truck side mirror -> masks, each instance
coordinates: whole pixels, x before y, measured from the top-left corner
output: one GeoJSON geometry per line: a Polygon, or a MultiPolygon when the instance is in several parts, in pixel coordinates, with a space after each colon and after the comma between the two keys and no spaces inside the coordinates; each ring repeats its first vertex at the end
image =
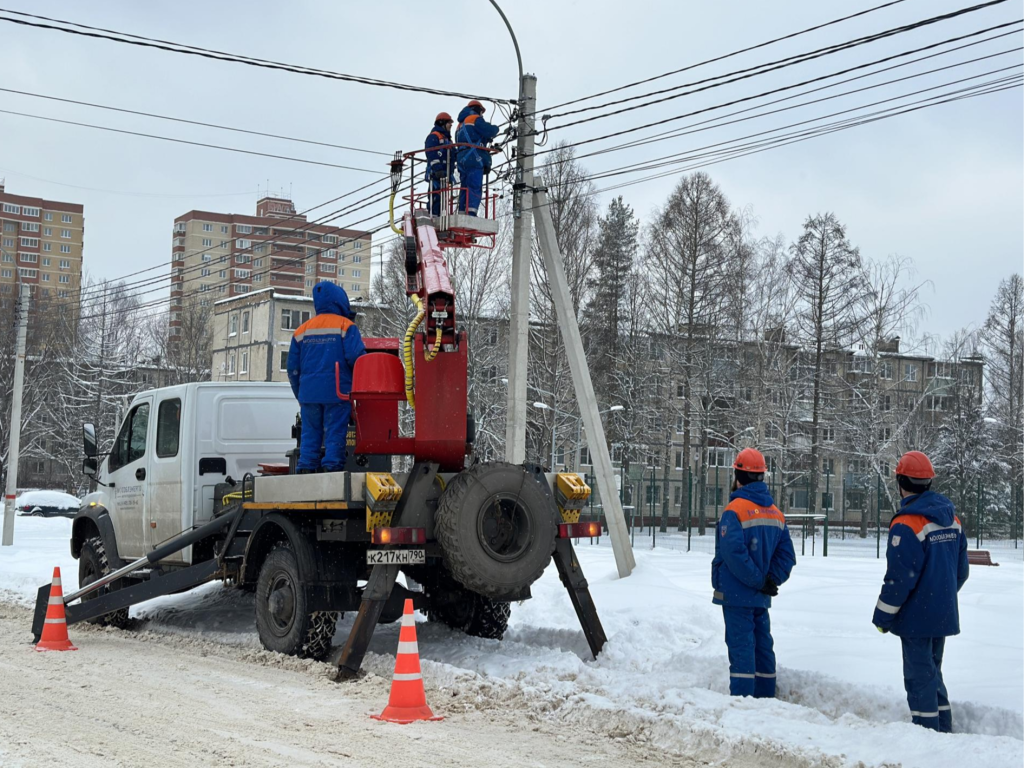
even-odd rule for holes
{"type": "MultiPolygon", "coordinates": [[[[95,458],[98,454],[95,429],[93,423],[84,423],[82,427],[83,437],[84,453],[86,457],[95,458]]],[[[96,462],[92,461],[93,471],[91,474],[95,474],[96,462]]],[[[86,474],[90,474],[88,471],[86,474]]]]}
{"type": "Polygon", "coordinates": [[[93,457],[87,457],[83,459],[82,468],[82,473],[90,477],[95,477],[97,473],[97,460],[93,457]]]}

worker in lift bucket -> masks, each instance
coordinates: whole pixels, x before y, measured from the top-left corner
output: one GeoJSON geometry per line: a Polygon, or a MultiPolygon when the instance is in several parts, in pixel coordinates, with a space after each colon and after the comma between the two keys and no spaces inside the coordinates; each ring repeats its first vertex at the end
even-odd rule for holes
{"type": "Polygon", "coordinates": [[[462,189],[459,196],[459,211],[476,217],[480,205],[484,175],[491,170],[491,157],[486,148],[489,143],[498,133],[498,127],[487,123],[483,116],[485,108],[478,100],[471,100],[458,115],[459,125],[456,135],[456,142],[465,145],[457,147],[457,161],[462,189]]]}
{"type": "Polygon", "coordinates": [[[776,664],[768,610],[781,585],[788,579],[797,559],[784,517],[775,505],[767,486],[763,481],[766,465],[763,455],[753,447],[739,452],[734,463],[735,476],[729,502],[721,516],[716,530],[715,551],[712,567],[713,602],[723,607],[726,641],[729,659],[731,695],[774,698],[776,689],[776,664]]]}
{"type": "Polygon", "coordinates": [[[441,112],[436,116],[433,128],[426,138],[424,145],[426,152],[427,169],[425,174],[431,188],[430,209],[432,216],[439,216],[442,212],[442,188],[454,186],[455,152],[452,144],[451,129],[454,119],[446,112],[441,112]]]}
{"type": "Polygon", "coordinates": [[[951,500],[929,489],[936,474],[929,458],[919,451],[909,451],[900,458],[895,471],[901,497],[900,509],[891,521],[887,549],[887,569],[872,621],[881,633],[891,632],[901,638],[905,687],[913,723],[945,733],[952,733],[952,712],[941,670],[945,638],[960,633],[957,594],[968,578],[967,540],[951,500]]]}
{"type": "Polygon", "coordinates": [[[300,405],[302,427],[297,472],[302,473],[343,471],[346,459],[346,443],[351,410],[349,399],[355,362],[366,350],[346,293],[342,287],[329,282],[320,282],[313,289],[314,316],[294,331],[288,356],[287,373],[291,387],[300,405]]]}

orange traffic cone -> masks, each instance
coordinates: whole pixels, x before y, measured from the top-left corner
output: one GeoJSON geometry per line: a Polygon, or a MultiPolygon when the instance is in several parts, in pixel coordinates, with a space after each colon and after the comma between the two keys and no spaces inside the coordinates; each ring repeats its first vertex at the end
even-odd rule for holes
{"type": "Polygon", "coordinates": [[[412,600],[406,598],[402,620],[394,676],[388,704],[381,715],[372,715],[374,719],[395,723],[404,724],[422,720],[439,721],[444,717],[435,716],[426,703],[419,659],[412,600]]]}
{"type": "Polygon", "coordinates": [[[35,647],[35,651],[73,651],[78,649],[71,644],[68,635],[59,567],[54,567],[53,577],[47,612],[40,641],[35,647]]]}

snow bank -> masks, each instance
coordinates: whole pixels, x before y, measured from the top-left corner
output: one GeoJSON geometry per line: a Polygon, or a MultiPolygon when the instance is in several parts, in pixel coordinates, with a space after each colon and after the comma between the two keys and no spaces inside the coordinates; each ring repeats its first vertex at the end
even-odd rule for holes
{"type": "MultiPolygon", "coordinates": [[[[961,595],[962,635],[948,640],[944,667],[958,734],[942,736],[911,725],[903,691],[899,639],[878,634],[869,623],[885,563],[868,558],[802,558],[774,605],[772,619],[779,665],[779,699],[768,701],[728,697],[728,672],[721,611],[710,603],[708,554],[637,549],[638,568],[629,579],[617,580],[610,548],[582,543],[578,551],[610,642],[598,661],[592,661],[571,605],[552,566],[534,588],[534,599],[514,607],[509,631],[501,642],[470,638],[428,622],[417,626],[427,686],[440,692],[432,703],[440,712],[515,709],[526,719],[563,722],[567,739],[580,728],[711,764],[772,766],[893,766],[943,768],[1020,766],[1024,760],[1024,567],[1012,562],[997,568],[975,567],[961,595]]],[[[263,658],[253,625],[253,597],[212,584],[186,594],[154,600],[133,610],[145,629],[237,645],[254,650],[254,661],[263,658]]],[[[77,568],[68,551],[69,520],[17,518],[15,547],[0,549],[0,598],[29,604],[55,564],[63,566],[65,589],[76,585],[77,568]]],[[[390,624],[377,630],[364,665],[369,675],[391,676],[399,626],[390,624]]],[[[338,643],[347,635],[353,616],[340,621],[338,643]]]]}

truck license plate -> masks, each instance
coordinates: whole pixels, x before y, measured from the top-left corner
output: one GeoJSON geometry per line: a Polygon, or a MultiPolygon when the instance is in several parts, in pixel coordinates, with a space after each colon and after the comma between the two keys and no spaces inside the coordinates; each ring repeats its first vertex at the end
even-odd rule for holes
{"type": "Polygon", "coordinates": [[[374,550],[372,549],[367,551],[367,556],[366,560],[368,565],[404,565],[425,564],[425,550],[421,549],[398,549],[374,550]]]}

